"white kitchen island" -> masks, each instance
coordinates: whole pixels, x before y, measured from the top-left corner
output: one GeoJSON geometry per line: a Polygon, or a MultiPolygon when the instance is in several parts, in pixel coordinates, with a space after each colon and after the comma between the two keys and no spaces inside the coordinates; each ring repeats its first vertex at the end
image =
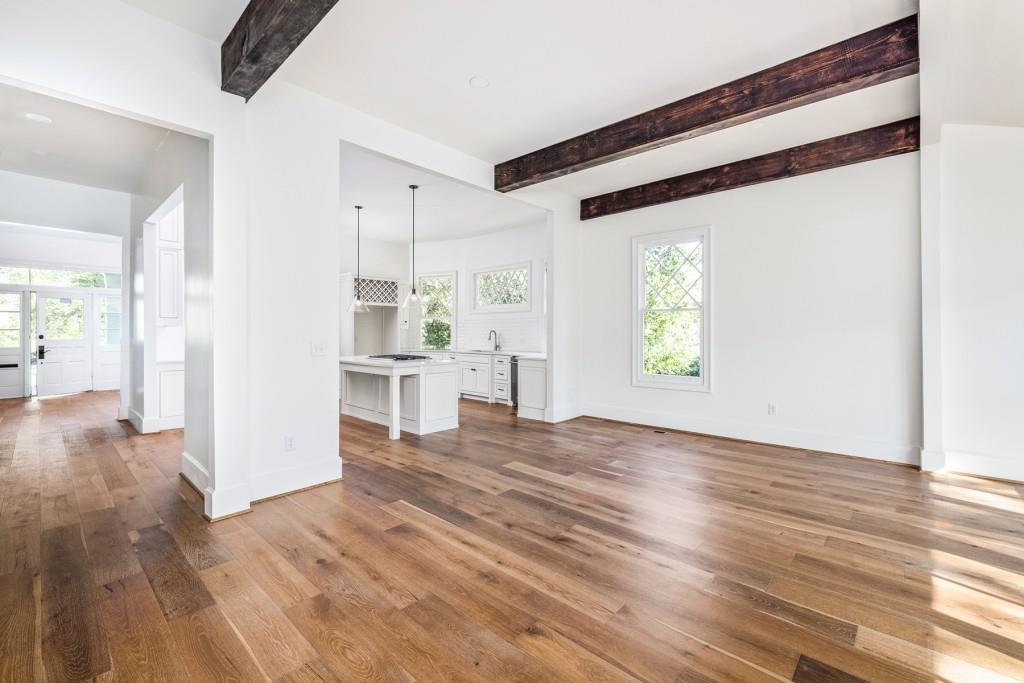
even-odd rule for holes
{"type": "Polygon", "coordinates": [[[389,439],[399,439],[402,430],[419,435],[458,428],[458,363],[448,359],[396,360],[363,356],[340,357],[341,402],[340,413],[390,427],[389,439]]]}

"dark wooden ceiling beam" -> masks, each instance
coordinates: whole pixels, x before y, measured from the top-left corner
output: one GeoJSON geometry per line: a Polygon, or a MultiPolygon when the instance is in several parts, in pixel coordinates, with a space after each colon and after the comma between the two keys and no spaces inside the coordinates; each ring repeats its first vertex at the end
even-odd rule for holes
{"type": "Polygon", "coordinates": [[[335,5],[339,0],[251,0],[221,47],[222,90],[243,97],[248,101],[335,5]]]}
{"type": "Polygon", "coordinates": [[[916,73],[919,68],[917,14],[720,86],[603,127],[500,164],[495,167],[495,189],[506,192],[776,113],[916,73]]]}
{"type": "Polygon", "coordinates": [[[919,150],[919,117],[908,119],[775,152],[744,160],[645,184],[581,200],[580,219],[586,220],[708,194],[806,174],[919,150]]]}

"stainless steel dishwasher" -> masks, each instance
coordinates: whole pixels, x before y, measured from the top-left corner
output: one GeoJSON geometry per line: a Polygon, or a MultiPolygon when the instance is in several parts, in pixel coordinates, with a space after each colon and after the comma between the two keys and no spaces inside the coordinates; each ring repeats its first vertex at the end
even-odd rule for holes
{"type": "Polygon", "coordinates": [[[510,360],[510,365],[511,401],[513,406],[518,406],[518,356],[512,356],[510,360]]]}

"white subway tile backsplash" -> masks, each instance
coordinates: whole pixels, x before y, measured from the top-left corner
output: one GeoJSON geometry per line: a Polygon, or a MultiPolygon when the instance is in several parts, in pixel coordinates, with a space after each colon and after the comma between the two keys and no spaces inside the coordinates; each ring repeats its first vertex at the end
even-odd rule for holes
{"type": "Polygon", "coordinates": [[[502,348],[524,351],[544,351],[546,344],[546,320],[544,316],[519,315],[510,314],[489,316],[473,314],[458,320],[456,334],[457,340],[456,344],[458,349],[477,349],[490,348],[492,342],[488,342],[489,331],[493,329],[499,333],[502,348]]]}

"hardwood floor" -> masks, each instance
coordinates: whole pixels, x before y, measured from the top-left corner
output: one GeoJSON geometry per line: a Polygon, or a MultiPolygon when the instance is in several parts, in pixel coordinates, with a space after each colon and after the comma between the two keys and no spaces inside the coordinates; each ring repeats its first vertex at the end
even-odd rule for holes
{"type": "Polygon", "coordinates": [[[923,475],[910,468],[586,419],[555,426],[516,420],[505,408],[463,401],[461,430],[388,442],[385,428],[342,418],[344,481],[258,504],[252,513],[210,525],[202,520],[200,498],[177,477],[181,432],[141,436],[114,420],[118,394],[107,392],[38,401],[0,400],[0,680],[362,681],[637,681],[991,681],[1024,679],[1024,486],[947,474],[923,475]]]}

